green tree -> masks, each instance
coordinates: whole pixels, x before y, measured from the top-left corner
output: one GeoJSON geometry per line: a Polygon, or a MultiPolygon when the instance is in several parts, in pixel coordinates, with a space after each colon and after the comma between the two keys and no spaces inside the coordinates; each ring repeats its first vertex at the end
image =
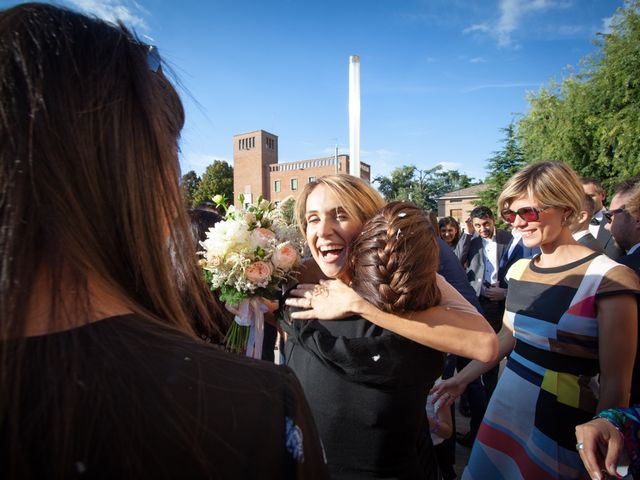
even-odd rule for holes
{"type": "Polygon", "coordinates": [[[378,184],[378,189],[386,201],[407,200],[414,202],[417,206],[425,210],[437,210],[437,198],[451,191],[467,187],[472,184],[473,179],[455,170],[446,170],[440,165],[427,170],[422,170],[412,165],[395,168],[388,176],[378,176],[372,181],[378,184]]]}
{"type": "Polygon", "coordinates": [[[194,206],[193,198],[197,190],[201,180],[198,176],[195,171],[191,170],[182,176],[180,184],[185,202],[186,206],[194,206]]]}
{"type": "Polygon", "coordinates": [[[477,203],[488,207],[496,212],[496,207],[497,199],[507,181],[519,170],[526,164],[524,159],[516,124],[512,121],[509,125],[501,130],[504,134],[504,138],[502,140],[503,148],[495,152],[492,157],[488,160],[487,171],[487,176],[485,179],[485,189],[480,192],[480,199],[477,203]]]}
{"type": "Polygon", "coordinates": [[[640,173],[640,81],[638,73],[640,69],[640,0],[631,0],[615,14],[611,33],[601,34],[596,43],[599,47],[598,52],[582,60],[582,71],[577,74],[570,73],[560,84],[554,83],[529,96],[530,110],[519,123],[524,158],[529,162],[545,159],[555,159],[567,161],[580,175],[600,178],[607,187],[619,180],[640,173]]]}
{"type": "Polygon", "coordinates": [[[221,194],[229,204],[233,204],[233,167],[224,161],[219,160],[215,160],[212,164],[208,166],[203,174],[197,189],[193,197],[192,205],[196,205],[205,201],[211,201],[214,195],[221,194]]]}

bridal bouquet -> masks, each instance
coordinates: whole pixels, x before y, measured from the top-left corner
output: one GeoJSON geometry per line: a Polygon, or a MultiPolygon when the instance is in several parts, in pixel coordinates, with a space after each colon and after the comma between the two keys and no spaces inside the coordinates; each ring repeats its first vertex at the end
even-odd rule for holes
{"type": "MultiPolygon", "coordinates": [[[[294,199],[290,196],[277,206],[259,196],[255,203],[238,210],[233,205],[228,206],[222,196],[216,195],[213,199],[217,206],[225,211],[224,219],[208,231],[206,240],[200,243],[203,248],[201,264],[212,290],[217,291],[229,310],[236,315],[225,339],[227,347],[234,352],[245,352],[248,357],[261,358],[264,327],[264,314],[267,310],[263,298],[275,299],[279,290],[297,273],[295,269],[299,264],[303,246],[303,239],[295,223],[293,212],[294,199]]],[[[244,197],[240,195],[240,203],[244,205],[244,197]]]]}

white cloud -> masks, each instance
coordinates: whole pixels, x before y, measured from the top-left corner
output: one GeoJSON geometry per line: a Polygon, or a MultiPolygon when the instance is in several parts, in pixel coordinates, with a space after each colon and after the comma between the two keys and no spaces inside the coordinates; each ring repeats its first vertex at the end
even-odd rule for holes
{"type": "Polygon", "coordinates": [[[482,57],[475,57],[473,58],[472,58],[468,61],[471,63],[477,64],[478,63],[484,63],[487,61],[482,57]]]}
{"type": "Polygon", "coordinates": [[[497,20],[473,25],[464,29],[462,33],[486,33],[495,38],[499,47],[510,47],[514,46],[512,35],[520,26],[524,17],[556,8],[565,8],[571,4],[565,0],[500,0],[499,8],[500,14],[497,20]]]}
{"type": "Polygon", "coordinates": [[[144,17],[150,15],[148,11],[135,1],[123,0],[67,0],[67,2],[84,11],[92,14],[106,21],[114,23],[121,21],[128,26],[148,32],[149,28],[144,17]]]}
{"type": "Polygon", "coordinates": [[[612,33],[612,28],[614,24],[620,20],[619,15],[617,12],[612,15],[608,17],[603,18],[602,25],[602,32],[600,32],[604,34],[608,34],[612,33]]]}

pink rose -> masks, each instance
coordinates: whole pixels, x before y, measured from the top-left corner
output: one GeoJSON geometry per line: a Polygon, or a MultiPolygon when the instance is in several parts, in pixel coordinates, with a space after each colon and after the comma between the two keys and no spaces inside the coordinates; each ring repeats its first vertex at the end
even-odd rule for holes
{"type": "Polygon", "coordinates": [[[260,247],[264,249],[269,245],[270,241],[276,238],[275,233],[265,228],[257,228],[251,231],[251,243],[253,248],[260,247]]]}
{"type": "Polygon", "coordinates": [[[266,285],[270,279],[272,273],[272,269],[268,263],[261,261],[256,261],[250,265],[246,270],[246,276],[249,281],[257,285],[262,286],[266,286],[266,285]]]}
{"type": "Polygon", "coordinates": [[[278,246],[272,256],[271,260],[275,267],[280,269],[286,271],[290,269],[298,262],[299,258],[298,253],[294,247],[290,243],[286,242],[279,245],[278,246]]]}

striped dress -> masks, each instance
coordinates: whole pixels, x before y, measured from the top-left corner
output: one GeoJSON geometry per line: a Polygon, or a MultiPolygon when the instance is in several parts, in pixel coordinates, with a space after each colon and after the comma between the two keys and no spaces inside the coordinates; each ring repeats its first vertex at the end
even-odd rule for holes
{"type": "Polygon", "coordinates": [[[598,296],[639,292],[638,279],[632,271],[602,255],[595,253],[583,259],[557,268],[539,268],[533,260],[523,259],[514,264],[508,272],[509,288],[506,302],[507,320],[514,332],[516,343],[488,407],[463,477],[468,480],[504,479],[515,480],[577,479],[585,471],[575,448],[575,426],[590,420],[595,413],[597,402],[594,377],[599,371],[598,348],[598,328],[595,303],[598,296]]]}

